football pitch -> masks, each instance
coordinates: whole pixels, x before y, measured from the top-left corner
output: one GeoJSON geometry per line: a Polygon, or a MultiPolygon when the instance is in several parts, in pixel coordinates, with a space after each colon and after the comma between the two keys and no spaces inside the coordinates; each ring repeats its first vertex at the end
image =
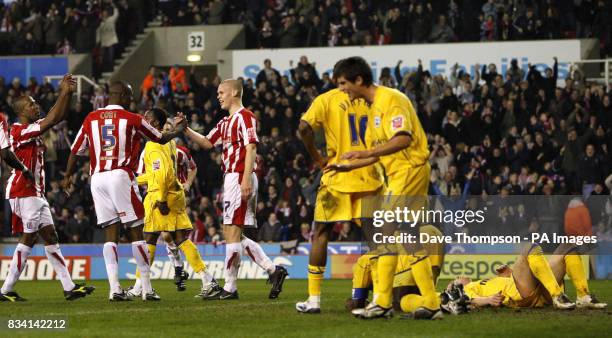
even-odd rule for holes
{"type": "MultiPolygon", "coordinates": [[[[91,296],[71,302],[63,300],[60,283],[56,281],[18,282],[16,290],[29,301],[21,303],[0,303],[0,317],[4,327],[0,328],[0,336],[9,337],[52,336],[89,337],[150,336],[155,337],[185,337],[189,335],[217,337],[354,337],[358,336],[405,337],[533,337],[604,337],[610,334],[612,314],[611,310],[576,310],[563,312],[551,309],[483,309],[459,316],[445,315],[444,320],[430,321],[400,320],[397,315],[394,319],[366,321],[354,318],[344,309],[344,303],[350,294],[350,280],[325,280],[323,284],[322,314],[318,315],[297,314],[294,303],[306,299],[306,280],[287,280],[280,298],[276,300],[266,299],[270,287],[262,280],[239,280],[240,301],[203,301],[193,297],[198,291],[200,281],[190,280],[186,291],[178,293],[170,280],[156,280],[153,285],[162,298],[162,302],[143,302],[139,300],[128,302],[113,303],[108,301],[108,285],[106,281],[89,282],[98,289],[91,296]],[[6,329],[7,318],[16,319],[67,319],[66,330],[34,329],[6,329]]],[[[610,303],[612,299],[612,281],[590,281],[591,290],[602,301],[610,303]]],[[[572,287],[568,286],[567,293],[572,300],[576,297],[572,287]]],[[[124,280],[121,285],[126,288],[132,283],[124,280]]],[[[446,285],[448,281],[440,280],[439,286],[446,285]]]]}

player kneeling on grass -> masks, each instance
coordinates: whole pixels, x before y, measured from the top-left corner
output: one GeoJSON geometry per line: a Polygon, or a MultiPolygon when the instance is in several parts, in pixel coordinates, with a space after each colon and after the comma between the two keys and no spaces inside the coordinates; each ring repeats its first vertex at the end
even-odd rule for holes
{"type": "MultiPolygon", "coordinates": [[[[31,96],[23,96],[15,100],[14,108],[19,118],[19,122],[14,124],[10,133],[12,146],[15,151],[16,159],[11,156],[10,165],[21,170],[14,169],[7,183],[6,196],[10,203],[13,214],[13,233],[23,233],[15,250],[8,275],[1,289],[0,301],[25,301],[13,289],[26,265],[27,260],[39,234],[45,243],[45,252],[63,286],[65,299],[72,300],[86,296],[94,291],[94,287],[75,284],[71,278],[58,243],[58,237],[53,224],[53,220],[48,203],[45,197],[44,176],[44,146],[41,135],[56,124],[65,119],[75,84],[71,75],[65,75],[60,85],[60,93],[57,101],[45,118],[40,118],[40,107],[31,96]],[[32,171],[36,177],[34,181],[32,171]]],[[[4,128],[0,128],[0,148],[7,149],[6,137],[4,128]]]]}
{"type": "MultiPolygon", "coordinates": [[[[144,201],[145,213],[145,221],[144,232],[150,256],[150,263],[153,262],[157,241],[162,231],[171,234],[173,241],[183,253],[195,272],[200,274],[202,281],[202,290],[197,296],[204,298],[220,293],[222,289],[214,279],[206,270],[206,266],[193,242],[188,237],[192,225],[186,212],[185,194],[182,186],[177,177],[176,154],[176,145],[173,140],[163,145],[150,141],[146,144],[142,158],[144,163],[144,173],[136,178],[139,185],[147,185],[147,194],[144,201]]],[[[145,113],[145,120],[155,128],[161,131],[167,120],[167,113],[163,109],[153,108],[145,113]]],[[[139,278],[135,285],[128,290],[128,295],[135,297],[140,296],[142,291],[139,278]]],[[[141,274],[137,270],[137,278],[141,274]]]]}
{"type": "Polygon", "coordinates": [[[478,307],[485,306],[503,306],[523,308],[531,308],[540,307],[552,304],[557,309],[568,309],[581,308],[602,309],[607,307],[606,303],[599,302],[595,296],[589,293],[587,280],[580,256],[576,253],[576,245],[561,244],[547,262],[539,245],[534,245],[527,249],[523,253],[511,267],[503,266],[497,269],[498,276],[487,280],[473,281],[469,278],[459,277],[449,284],[447,290],[452,290],[461,284],[469,299],[470,305],[478,307]],[[571,302],[563,291],[564,276],[568,274],[577,291],[577,298],[576,303],[571,302]]]}
{"type": "MultiPolygon", "coordinates": [[[[393,282],[393,307],[396,312],[408,312],[416,319],[438,319],[426,316],[422,317],[415,311],[424,305],[424,301],[422,296],[412,274],[411,267],[411,258],[407,255],[399,255],[393,282]]],[[[359,315],[364,309],[367,304],[368,290],[376,284],[372,281],[377,278],[377,264],[380,253],[375,250],[361,256],[355,264],[353,268],[353,282],[352,297],[347,300],[346,305],[347,310],[351,311],[355,315],[359,315]]],[[[444,243],[436,243],[434,244],[424,244],[424,248],[428,254],[428,258],[431,263],[434,284],[440,274],[444,259],[444,243]]],[[[440,230],[431,225],[422,225],[419,230],[422,233],[426,233],[432,236],[442,236],[440,230]]],[[[374,290],[374,297],[376,297],[376,290],[374,290]]]]}

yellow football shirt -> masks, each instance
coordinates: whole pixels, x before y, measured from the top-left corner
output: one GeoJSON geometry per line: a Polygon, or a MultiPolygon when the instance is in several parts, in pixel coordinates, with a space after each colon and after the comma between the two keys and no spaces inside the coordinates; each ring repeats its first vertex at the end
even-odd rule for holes
{"type": "Polygon", "coordinates": [[[366,144],[370,149],[387,142],[398,133],[408,133],[413,140],[407,148],[392,154],[380,157],[380,160],[384,167],[385,173],[389,176],[401,171],[416,167],[421,166],[427,162],[429,157],[429,152],[427,144],[427,138],[416,113],[409,99],[402,93],[394,89],[378,85],[375,96],[370,108],[371,109],[366,136],[366,144]]]}
{"type": "MultiPolygon", "coordinates": [[[[328,163],[333,164],[341,162],[340,158],[342,154],[351,151],[365,150],[364,138],[366,129],[368,125],[368,114],[369,108],[364,99],[351,101],[347,94],[336,88],[318,96],[312,103],[308,110],[301,118],[315,130],[323,130],[326,142],[328,163]]],[[[335,190],[348,193],[376,191],[382,184],[382,180],[374,165],[369,166],[348,172],[326,172],[321,179],[321,183],[335,190]]]]}
{"type": "Polygon", "coordinates": [[[501,294],[504,298],[503,304],[508,305],[512,301],[520,301],[522,298],[519,293],[514,282],[513,277],[494,277],[494,278],[469,282],[464,288],[466,295],[471,298],[480,297],[488,297],[501,292],[501,294]]]}
{"type": "Polygon", "coordinates": [[[176,146],[174,140],[163,145],[150,141],[145,144],[143,159],[144,165],[144,173],[136,178],[139,184],[147,184],[147,194],[154,198],[154,200],[167,201],[170,208],[176,208],[175,202],[178,196],[183,193],[183,188],[177,176],[176,155],[176,146]]]}

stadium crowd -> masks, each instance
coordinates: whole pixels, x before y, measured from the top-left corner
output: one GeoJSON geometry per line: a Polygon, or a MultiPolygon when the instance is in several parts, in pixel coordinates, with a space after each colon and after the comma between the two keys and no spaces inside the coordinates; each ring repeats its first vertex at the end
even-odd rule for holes
{"type": "MultiPolygon", "coordinates": [[[[580,70],[574,66],[562,86],[557,88],[557,66],[542,73],[532,67],[526,75],[514,62],[503,78],[493,65],[478,66],[474,78],[456,67],[451,77],[433,76],[420,65],[416,71],[400,73],[400,61],[395,69],[383,69],[378,83],[400,89],[412,100],[430,141],[432,170],[431,193],[447,196],[472,195],[538,195],[575,194],[587,197],[608,194],[612,187],[612,170],[609,152],[612,146],[612,108],[609,95],[601,85],[586,83],[580,70]]],[[[320,172],[313,167],[297,132],[299,118],[316,95],[335,87],[328,74],[318,74],[314,65],[303,55],[288,76],[282,76],[268,60],[255,80],[246,79],[243,103],[256,114],[261,142],[258,146],[257,172],[260,182],[258,209],[259,239],[265,243],[289,240],[308,241],[318,180],[320,172]]],[[[68,196],[61,191],[59,183],[71,142],[87,112],[105,105],[105,94],[101,89],[83,94],[70,113],[71,118],[54,128],[46,137],[47,197],[54,210],[61,239],[66,242],[97,242],[94,226],[79,226],[84,223],[93,224],[93,207],[88,187],[88,163],[82,163],[74,189],[68,196]]],[[[174,67],[167,72],[151,67],[141,86],[141,98],[129,108],[142,113],[149,107],[163,107],[171,113],[184,112],[192,129],[206,135],[223,115],[215,95],[220,78],[197,77],[193,69],[174,67]]],[[[196,242],[217,242],[223,240],[219,229],[221,173],[219,152],[199,150],[195,144],[187,144],[198,167],[198,177],[189,192],[189,213],[195,226],[192,236],[196,242]]],[[[12,122],[15,118],[10,104],[17,95],[30,94],[37,98],[43,111],[48,111],[56,95],[51,84],[37,84],[34,79],[24,86],[17,82],[6,84],[0,77],[0,110],[6,112],[12,122]]],[[[588,226],[608,237],[611,232],[609,224],[598,225],[609,220],[605,206],[587,202],[594,223],[588,226]]],[[[341,241],[359,240],[360,236],[350,223],[338,223],[332,238],[341,241]]],[[[555,216],[562,225],[563,209],[551,211],[555,216]]]]}
{"type": "Polygon", "coordinates": [[[147,22],[153,18],[155,13],[154,1],[101,0],[89,1],[30,1],[18,0],[7,2],[0,1],[0,55],[62,54],[81,53],[91,53],[94,59],[95,73],[112,70],[114,59],[119,56],[129,42],[137,33],[142,32],[147,22]]]}
{"type": "Polygon", "coordinates": [[[536,0],[530,1],[508,0],[441,1],[403,0],[265,0],[233,1],[212,0],[208,1],[160,1],[160,9],[163,15],[163,25],[170,26],[234,23],[245,24],[247,37],[247,48],[275,48],[362,45],[468,41],[500,41],[600,37],[603,54],[610,54],[612,25],[608,19],[612,9],[612,2],[602,0],[536,0]]]}
{"type": "MultiPolygon", "coordinates": [[[[557,87],[557,67],[541,72],[531,67],[527,73],[514,61],[504,76],[492,65],[478,65],[471,74],[455,68],[451,77],[433,76],[420,65],[416,71],[402,73],[399,61],[395,69],[383,68],[378,83],[397,88],[411,98],[430,141],[432,170],[430,194],[447,196],[476,195],[521,195],[576,194],[584,196],[591,212],[593,232],[612,239],[612,225],[606,224],[611,212],[597,202],[589,203],[588,196],[607,195],[612,189],[612,165],[609,152],[612,146],[612,108],[607,87],[586,82],[580,69],[573,66],[563,86],[557,87]]],[[[215,1],[158,1],[166,25],[213,24],[243,22],[257,47],[330,46],[348,44],[402,43],[520,39],[599,36],[605,51],[609,51],[610,21],[602,19],[610,5],[604,1],[531,1],[450,1],[265,1],[227,2],[215,1]]],[[[329,74],[317,72],[316,65],[303,55],[288,76],[281,75],[268,60],[256,78],[244,80],[244,102],[259,118],[258,174],[260,182],[258,210],[259,240],[266,242],[293,240],[308,241],[320,171],[313,167],[297,132],[300,116],[317,95],[335,87],[329,74]]],[[[0,53],[27,53],[23,43],[33,52],[54,52],[67,42],[78,51],[97,50],[116,55],[114,48],[125,44],[156,13],[153,5],[150,11],[137,10],[140,2],[103,0],[54,3],[18,1],[0,7],[0,53]],[[111,52],[95,44],[96,26],[100,33],[115,34],[111,52]],[[118,20],[112,29],[102,29],[106,20],[118,20]]],[[[99,88],[83,94],[72,107],[70,118],[45,135],[47,195],[54,212],[61,241],[77,243],[102,241],[103,233],[95,229],[93,206],[88,186],[88,165],[82,162],[73,191],[68,196],[59,187],[71,142],[87,113],[106,104],[105,88],[99,88]]],[[[184,111],[193,130],[206,134],[223,116],[215,94],[221,78],[198,77],[194,70],[174,66],[167,72],[151,67],[139,88],[130,110],[142,113],[152,106],[164,107],[172,114],[184,111]]],[[[187,144],[198,167],[198,177],[189,192],[189,214],[194,224],[193,241],[215,243],[223,240],[219,225],[221,174],[219,153],[201,150],[194,144],[187,144]]],[[[0,78],[0,109],[12,123],[16,118],[11,106],[14,99],[23,94],[35,96],[44,113],[54,104],[57,93],[51,84],[0,78]]],[[[358,240],[361,234],[349,223],[338,223],[331,239],[342,241],[358,240]]],[[[10,224],[10,212],[5,202],[3,224],[10,224]]],[[[5,237],[11,233],[6,225],[1,232],[5,237]]],[[[9,171],[4,167],[2,185],[9,171]]]]}

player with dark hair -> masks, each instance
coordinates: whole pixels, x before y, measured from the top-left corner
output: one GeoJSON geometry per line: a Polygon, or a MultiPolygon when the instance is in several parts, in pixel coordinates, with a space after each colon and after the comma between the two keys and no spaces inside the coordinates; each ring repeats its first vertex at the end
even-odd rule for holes
{"type": "MultiPolygon", "coordinates": [[[[352,170],[380,161],[384,168],[387,179],[384,195],[388,201],[384,207],[390,210],[409,199],[409,208],[418,209],[424,205],[427,195],[430,174],[429,155],[426,136],[410,100],[402,93],[394,89],[373,84],[371,68],[362,57],[351,57],[340,61],[334,66],[334,77],[339,88],[348,94],[352,100],[362,98],[371,105],[366,136],[367,150],[355,151],[343,155],[341,158],[352,161],[335,165],[331,169],[342,171],[352,170]]],[[[392,288],[398,260],[398,252],[406,251],[413,277],[423,300],[422,306],[415,311],[415,318],[435,319],[441,316],[439,299],[434,286],[431,264],[426,252],[418,242],[401,248],[391,247],[378,247],[377,279],[374,287],[376,291],[375,299],[363,310],[353,310],[355,315],[362,318],[378,318],[392,316],[392,288]]],[[[389,235],[395,231],[393,224],[388,224],[383,230],[389,235]]]]}
{"type": "MultiPolygon", "coordinates": [[[[363,198],[378,194],[382,184],[382,177],[373,165],[349,172],[325,171],[322,176],[316,199],[314,216],[315,226],[309,258],[308,273],[308,301],[296,303],[296,310],[301,313],[320,313],[321,286],[327,262],[327,245],[335,222],[352,221],[361,224],[362,211],[361,206],[363,198]]],[[[364,138],[368,121],[369,107],[364,99],[350,100],[347,94],[338,89],[333,89],[317,97],[301,118],[299,129],[304,144],[314,162],[322,170],[329,164],[341,163],[341,155],[351,151],[365,149],[364,138]],[[315,148],[314,136],[315,131],[324,131],[326,145],[326,157],[315,148]]],[[[359,288],[357,298],[367,298],[367,289],[359,288]]],[[[371,255],[366,255],[364,259],[368,260],[371,255]]]]}
{"type": "Polygon", "coordinates": [[[132,252],[141,275],[143,300],[159,300],[159,296],[152,289],[149,276],[149,251],[143,237],[143,225],[144,209],[134,173],[138,165],[138,155],[140,148],[140,142],[143,136],[159,143],[166,143],[182,133],[187,122],[182,118],[175,120],[177,127],[174,132],[161,132],[152,126],[141,116],[128,111],[123,107],[129,107],[133,99],[131,86],[117,80],[110,85],[108,106],[88,114],[73,143],[63,183],[65,190],[71,185],[76,165],[76,156],[90,156],[91,189],[99,227],[105,229],[106,239],[103,249],[103,254],[110,286],[109,301],[121,301],[130,300],[127,294],[121,287],[119,281],[117,243],[119,239],[120,226],[127,227],[132,241],[132,252]]]}
{"type": "MultiPolygon", "coordinates": [[[[64,76],[59,86],[60,90],[58,99],[45,118],[40,118],[40,107],[31,96],[23,96],[14,101],[14,108],[19,118],[19,122],[13,124],[10,134],[10,141],[16,155],[8,155],[9,162],[14,168],[7,184],[6,197],[9,201],[13,214],[13,232],[22,234],[13,256],[8,275],[2,287],[0,294],[0,301],[25,301],[13,289],[26,265],[27,259],[39,236],[45,241],[45,252],[63,286],[65,299],[72,300],[86,296],[94,291],[94,287],[76,284],[72,280],[58,243],[58,236],[55,230],[49,204],[45,197],[44,144],[41,136],[49,129],[66,118],[75,84],[74,78],[69,74],[64,76]]],[[[4,124],[0,131],[0,145],[7,142],[4,135],[5,130],[4,124]]],[[[10,148],[3,146],[3,152],[10,148]]]]}
{"type": "MultiPolygon", "coordinates": [[[[199,296],[203,298],[214,292],[220,292],[220,286],[206,270],[206,266],[200,255],[196,245],[187,237],[193,226],[186,212],[186,202],[184,189],[178,178],[177,156],[176,143],[172,140],[163,145],[150,141],[146,143],[142,156],[144,170],[137,178],[138,185],[147,185],[147,194],[144,201],[145,213],[144,233],[150,255],[150,264],[154,261],[157,240],[163,231],[171,235],[173,243],[183,252],[194,271],[200,274],[202,281],[202,288],[199,296]]],[[[162,108],[154,108],[144,113],[145,120],[158,130],[162,131],[166,125],[167,113],[162,108]]],[[[133,297],[141,296],[141,289],[140,274],[137,270],[137,280],[135,286],[130,288],[127,292],[133,297]]]]}
{"type": "Polygon", "coordinates": [[[576,246],[571,244],[561,244],[547,261],[543,254],[540,246],[535,245],[525,248],[512,267],[504,265],[496,269],[497,277],[484,280],[473,281],[465,277],[459,277],[450,283],[446,290],[462,285],[465,293],[469,298],[470,305],[478,307],[487,306],[529,307],[533,308],[551,305],[558,309],[564,310],[578,308],[602,309],[607,307],[606,303],[598,301],[596,297],[590,293],[583,264],[576,246]],[[577,295],[576,303],[571,302],[563,291],[564,275],[569,276],[576,289],[577,295]]]}

